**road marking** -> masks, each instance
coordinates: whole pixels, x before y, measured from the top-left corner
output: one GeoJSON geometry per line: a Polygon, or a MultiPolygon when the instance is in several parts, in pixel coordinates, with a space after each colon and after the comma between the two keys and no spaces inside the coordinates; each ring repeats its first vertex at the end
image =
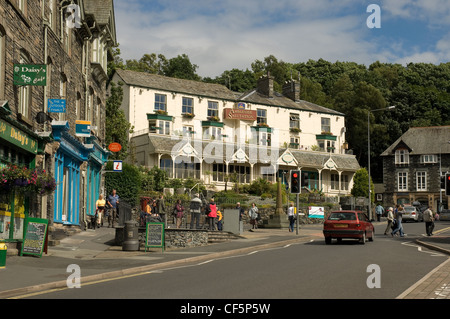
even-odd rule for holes
{"type": "Polygon", "coordinates": [[[424,250],[423,251],[422,246],[417,245],[412,242],[404,242],[400,244],[407,246],[412,247],[418,248],[416,249],[420,252],[431,254],[431,257],[440,257],[445,255],[438,253],[430,251],[424,250]]]}

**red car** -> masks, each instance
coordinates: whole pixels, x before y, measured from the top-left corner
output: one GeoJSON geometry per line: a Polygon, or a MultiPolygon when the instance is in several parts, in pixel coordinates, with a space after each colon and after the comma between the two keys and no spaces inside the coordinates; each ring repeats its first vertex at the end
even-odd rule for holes
{"type": "Polygon", "coordinates": [[[332,238],[336,238],[339,242],[343,238],[350,238],[359,239],[362,244],[365,244],[366,240],[373,241],[374,237],[374,227],[371,222],[363,212],[348,210],[346,211],[333,211],[325,221],[324,224],[323,232],[326,244],[331,244],[332,238]]]}

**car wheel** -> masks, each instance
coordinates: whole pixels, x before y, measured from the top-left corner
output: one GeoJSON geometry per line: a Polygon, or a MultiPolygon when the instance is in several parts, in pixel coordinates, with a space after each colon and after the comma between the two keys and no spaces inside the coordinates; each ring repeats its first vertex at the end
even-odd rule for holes
{"type": "Polygon", "coordinates": [[[364,233],[363,232],[362,237],[360,240],[360,243],[364,245],[366,241],[366,234],[364,233]]]}
{"type": "Polygon", "coordinates": [[[327,245],[331,244],[332,238],[330,237],[325,237],[325,242],[327,245]]]}

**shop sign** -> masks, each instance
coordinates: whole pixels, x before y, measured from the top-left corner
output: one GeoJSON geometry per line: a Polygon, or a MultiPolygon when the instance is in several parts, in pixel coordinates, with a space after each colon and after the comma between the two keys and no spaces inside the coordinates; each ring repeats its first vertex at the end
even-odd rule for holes
{"type": "Polygon", "coordinates": [[[48,112],[57,113],[66,113],[66,100],[64,99],[48,99],[48,112]]]}
{"type": "Polygon", "coordinates": [[[225,108],[224,111],[224,119],[242,120],[249,121],[256,121],[257,117],[257,113],[256,110],[237,109],[225,108]]]}
{"type": "Polygon", "coordinates": [[[75,135],[79,137],[90,137],[91,135],[91,122],[89,121],[76,120],[76,133],[75,135]]]}
{"type": "Polygon", "coordinates": [[[110,145],[109,143],[108,149],[113,152],[119,152],[122,148],[121,144],[117,143],[111,143],[110,145]]]}
{"type": "Polygon", "coordinates": [[[34,154],[37,154],[37,150],[38,146],[37,140],[36,140],[21,130],[12,126],[4,121],[0,120],[0,138],[1,138],[25,150],[34,154]]]}
{"type": "Polygon", "coordinates": [[[14,64],[14,68],[13,83],[14,85],[29,86],[46,86],[47,72],[47,65],[38,65],[18,64],[14,64]]]}

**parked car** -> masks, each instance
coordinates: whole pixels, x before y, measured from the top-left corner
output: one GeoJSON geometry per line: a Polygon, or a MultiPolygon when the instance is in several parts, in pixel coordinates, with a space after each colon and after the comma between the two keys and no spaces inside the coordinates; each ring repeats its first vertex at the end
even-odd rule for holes
{"type": "Polygon", "coordinates": [[[420,211],[417,207],[413,206],[406,206],[405,204],[404,208],[404,212],[402,216],[402,222],[410,221],[414,221],[417,222],[422,221],[423,223],[423,212],[420,211]]]}
{"type": "Polygon", "coordinates": [[[373,241],[374,239],[374,226],[366,215],[360,211],[348,210],[343,211],[332,211],[324,223],[323,232],[326,244],[330,244],[334,237],[340,241],[344,238],[349,238],[358,239],[363,244],[365,244],[366,240],[373,241]]]}

